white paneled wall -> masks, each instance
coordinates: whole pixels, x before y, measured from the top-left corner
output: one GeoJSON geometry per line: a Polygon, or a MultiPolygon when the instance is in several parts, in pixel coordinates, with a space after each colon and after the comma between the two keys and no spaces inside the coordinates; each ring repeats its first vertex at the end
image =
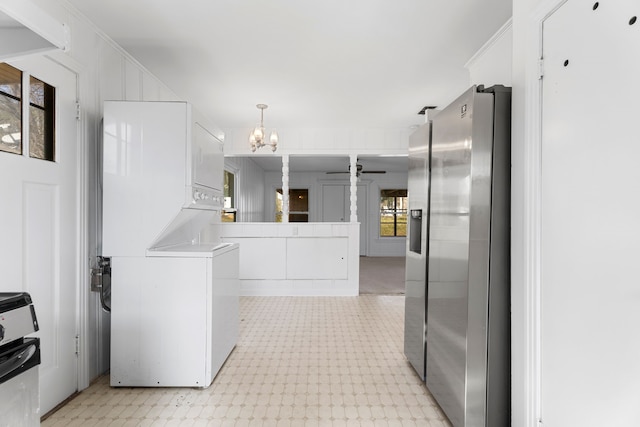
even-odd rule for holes
{"type": "Polygon", "coordinates": [[[225,169],[235,174],[236,180],[236,185],[235,190],[236,196],[237,222],[261,222],[265,221],[265,174],[264,170],[249,158],[237,157],[239,158],[225,158],[225,169]]]}
{"type": "MultiPolygon", "coordinates": [[[[89,232],[88,237],[88,258],[90,266],[94,266],[96,258],[100,253],[101,242],[100,221],[101,206],[96,205],[97,184],[99,180],[97,164],[102,140],[101,130],[102,104],[104,100],[177,100],[177,96],[117,45],[98,30],[82,16],[69,7],[67,17],[59,18],[70,25],[72,38],[72,47],[68,55],[76,63],[80,64],[80,81],[84,83],[80,95],[80,102],[83,113],[82,125],[86,134],[87,161],[89,174],[88,199],[89,232]],[[145,92],[152,96],[145,98],[145,92]]],[[[86,351],[90,353],[88,375],[90,379],[109,369],[109,315],[102,312],[97,293],[89,293],[86,298],[87,325],[88,329],[86,351]]]]}
{"type": "MultiPolygon", "coordinates": [[[[364,155],[371,154],[375,155],[386,154],[407,154],[408,146],[408,138],[413,130],[408,128],[391,130],[374,128],[362,129],[298,129],[278,128],[280,142],[278,148],[278,154],[331,155],[344,155],[355,154],[364,155]]],[[[251,129],[226,129],[225,152],[228,155],[251,155],[251,150],[246,138],[251,129]]]]}

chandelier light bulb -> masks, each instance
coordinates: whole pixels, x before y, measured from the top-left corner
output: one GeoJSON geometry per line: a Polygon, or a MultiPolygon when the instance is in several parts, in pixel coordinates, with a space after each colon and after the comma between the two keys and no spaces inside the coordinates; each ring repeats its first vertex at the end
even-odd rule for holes
{"type": "Polygon", "coordinates": [[[260,145],[262,145],[264,137],[264,131],[262,127],[261,126],[257,126],[254,131],[254,135],[256,142],[260,145]]]}

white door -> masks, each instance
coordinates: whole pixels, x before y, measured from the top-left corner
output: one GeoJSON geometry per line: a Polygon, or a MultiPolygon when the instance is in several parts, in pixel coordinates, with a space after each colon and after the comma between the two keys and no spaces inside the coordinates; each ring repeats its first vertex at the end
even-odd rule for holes
{"type": "MultiPolygon", "coordinates": [[[[0,212],[0,267],[2,274],[1,291],[25,291],[31,294],[40,328],[37,334],[41,339],[40,387],[41,392],[40,411],[42,416],[77,390],[77,358],[75,352],[75,339],[77,330],[79,251],[79,167],[75,111],[76,89],[76,75],[46,57],[35,57],[9,63],[24,72],[23,86],[29,82],[29,75],[55,87],[55,161],[47,161],[29,157],[28,140],[23,136],[23,155],[0,152],[0,198],[2,205],[0,212]]],[[[28,97],[23,95],[23,122],[29,119],[28,97]]]]}
{"type": "Polygon", "coordinates": [[[640,390],[637,385],[640,374],[640,341],[637,334],[640,321],[640,276],[638,267],[640,256],[640,138],[638,134],[640,79],[640,22],[632,24],[632,19],[638,12],[638,0],[623,0],[614,2],[568,1],[544,21],[543,32],[544,70],[542,100],[541,204],[542,208],[541,259],[541,417],[543,426],[640,426],[640,390]]]}
{"type": "Polygon", "coordinates": [[[342,222],[349,221],[349,216],[345,212],[345,185],[324,185],[323,188],[322,211],[322,222],[342,222]]]}
{"type": "MultiPolygon", "coordinates": [[[[341,184],[326,184],[322,186],[322,194],[323,198],[321,203],[322,209],[322,222],[350,222],[350,186],[341,184]]],[[[367,185],[357,185],[357,217],[360,224],[360,237],[359,241],[360,247],[360,256],[367,256],[367,219],[368,217],[366,208],[367,206],[366,200],[367,190],[367,185]]]]}

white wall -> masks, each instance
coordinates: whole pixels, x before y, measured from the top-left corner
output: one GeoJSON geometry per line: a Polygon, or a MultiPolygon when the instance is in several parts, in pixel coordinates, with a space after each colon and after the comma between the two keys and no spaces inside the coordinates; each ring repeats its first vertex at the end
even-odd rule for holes
{"type": "Polygon", "coordinates": [[[512,84],[512,62],[513,38],[512,21],[509,20],[492,36],[464,66],[469,70],[470,80],[471,85],[484,85],[486,88],[494,85],[502,85],[510,87],[512,84]]]}
{"type": "MultiPolygon", "coordinates": [[[[80,76],[81,85],[80,100],[82,111],[82,123],[87,151],[87,162],[89,173],[89,211],[88,260],[91,266],[95,266],[96,255],[100,255],[101,241],[101,233],[99,225],[101,206],[96,205],[98,174],[97,160],[101,149],[101,133],[102,101],[107,100],[178,100],[174,94],[113,42],[97,30],[81,16],[70,10],[64,19],[70,26],[71,36],[71,49],[68,56],[81,65],[80,76]]],[[[92,293],[87,297],[89,326],[87,348],[91,355],[89,362],[89,378],[94,378],[109,369],[109,317],[100,307],[97,294],[92,293]]]]}
{"type": "Polygon", "coordinates": [[[225,157],[225,169],[235,174],[235,207],[237,210],[236,222],[261,222],[265,221],[265,171],[250,158],[246,157],[225,157]]]}
{"type": "MultiPolygon", "coordinates": [[[[278,128],[279,139],[278,154],[327,155],[333,156],[355,154],[359,155],[402,154],[407,154],[408,146],[408,138],[412,130],[408,128],[404,129],[389,130],[372,128],[368,129],[300,129],[278,128]]],[[[248,141],[248,136],[251,129],[225,129],[225,155],[252,155],[248,141]]]]}

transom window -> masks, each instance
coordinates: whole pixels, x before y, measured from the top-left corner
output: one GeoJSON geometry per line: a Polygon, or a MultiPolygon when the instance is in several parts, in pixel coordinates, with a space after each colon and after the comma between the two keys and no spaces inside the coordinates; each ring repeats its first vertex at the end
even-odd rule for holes
{"type": "Polygon", "coordinates": [[[407,226],[407,213],[408,201],[406,189],[386,189],[380,191],[380,237],[402,237],[406,236],[407,226]]]}

